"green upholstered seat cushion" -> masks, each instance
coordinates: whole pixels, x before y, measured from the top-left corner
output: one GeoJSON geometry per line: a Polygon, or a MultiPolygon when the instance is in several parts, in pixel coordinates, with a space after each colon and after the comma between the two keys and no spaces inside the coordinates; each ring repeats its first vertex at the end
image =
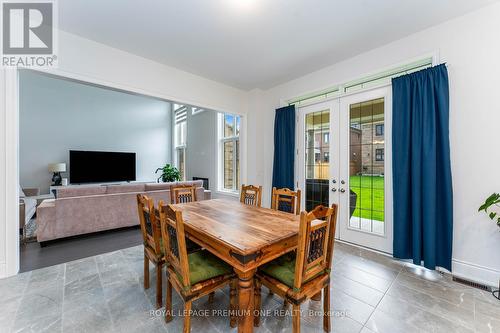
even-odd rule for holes
{"type": "Polygon", "coordinates": [[[213,278],[222,275],[226,274],[230,274],[232,270],[230,266],[206,250],[203,250],[188,254],[189,267],[190,271],[190,278],[191,286],[199,282],[213,278]]]}
{"type": "MultiPolygon", "coordinates": [[[[260,269],[261,272],[274,278],[285,284],[291,288],[293,288],[294,284],[295,273],[296,255],[295,250],[294,252],[290,252],[262,266],[260,269]]],[[[317,276],[324,272],[319,272],[319,273],[305,281],[303,283],[307,282],[317,276]]]]}

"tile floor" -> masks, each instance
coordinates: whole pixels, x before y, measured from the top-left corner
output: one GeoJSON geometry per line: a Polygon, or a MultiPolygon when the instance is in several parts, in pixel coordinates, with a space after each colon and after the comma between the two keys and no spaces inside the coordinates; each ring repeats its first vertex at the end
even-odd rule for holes
{"type": "MultiPolygon", "coordinates": [[[[183,323],[178,315],[170,324],[165,324],[162,317],[153,311],[155,290],[154,285],[145,292],[142,287],[142,245],[20,274],[0,281],[0,332],[181,332],[183,323]]],[[[500,332],[500,303],[488,293],[452,282],[446,277],[367,251],[337,242],[336,246],[331,288],[333,313],[332,332],[500,332]]],[[[206,297],[196,302],[192,308],[200,314],[192,319],[192,332],[236,332],[236,328],[230,330],[228,317],[212,315],[229,308],[228,289],[216,293],[215,302],[208,304],[206,297]],[[210,316],[200,311],[208,308],[210,316]]],[[[282,301],[263,290],[263,307],[270,315],[262,318],[262,325],[254,332],[291,332],[291,320],[282,307],[282,301]]],[[[322,310],[321,303],[311,301],[303,305],[303,314],[301,326],[303,332],[322,332],[321,318],[314,313],[322,310]]],[[[174,294],[174,311],[182,309],[182,301],[174,294]]]]}

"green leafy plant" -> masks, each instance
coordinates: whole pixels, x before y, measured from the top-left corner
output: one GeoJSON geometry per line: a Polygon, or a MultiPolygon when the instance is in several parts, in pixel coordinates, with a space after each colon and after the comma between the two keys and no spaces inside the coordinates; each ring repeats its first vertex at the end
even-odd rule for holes
{"type": "Polygon", "coordinates": [[[176,167],[169,165],[171,164],[166,164],[164,167],[158,168],[155,172],[156,175],[160,170],[162,174],[158,177],[157,182],[160,182],[160,178],[163,182],[169,182],[180,181],[181,179],[181,175],[179,171],[176,167]]]}
{"type": "Polygon", "coordinates": [[[488,215],[491,220],[496,221],[496,225],[500,227],[500,217],[497,212],[489,211],[487,210],[493,206],[498,207],[500,207],[500,194],[498,193],[494,193],[488,197],[483,204],[479,207],[478,212],[483,211],[488,215]]]}

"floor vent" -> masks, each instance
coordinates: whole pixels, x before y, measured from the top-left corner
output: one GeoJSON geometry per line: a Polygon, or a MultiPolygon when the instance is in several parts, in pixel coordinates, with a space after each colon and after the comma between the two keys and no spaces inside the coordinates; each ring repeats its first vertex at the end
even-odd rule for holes
{"type": "Polygon", "coordinates": [[[486,291],[491,291],[491,287],[475,282],[474,282],[464,279],[454,276],[453,277],[453,281],[463,284],[468,286],[486,291]]]}

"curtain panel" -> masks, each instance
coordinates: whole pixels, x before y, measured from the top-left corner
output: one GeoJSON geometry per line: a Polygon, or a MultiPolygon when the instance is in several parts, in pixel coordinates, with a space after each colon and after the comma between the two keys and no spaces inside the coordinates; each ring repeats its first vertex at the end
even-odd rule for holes
{"type": "Polygon", "coordinates": [[[392,79],[393,101],[392,147],[393,153],[393,184],[394,242],[393,247],[394,257],[404,259],[413,259],[414,263],[434,270],[438,265],[451,271],[453,224],[453,199],[450,160],[449,127],[449,88],[447,68],[444,64],[414,73],[392,79]]]}
{"type": "Polygon", "coordinates": [[[294,189],[294,173],[295,151],[295,130],[296,124],[295,109],[295,105],[292,105],[276,109],[274,128],[274,154],[272,187],[294,189]]]}

